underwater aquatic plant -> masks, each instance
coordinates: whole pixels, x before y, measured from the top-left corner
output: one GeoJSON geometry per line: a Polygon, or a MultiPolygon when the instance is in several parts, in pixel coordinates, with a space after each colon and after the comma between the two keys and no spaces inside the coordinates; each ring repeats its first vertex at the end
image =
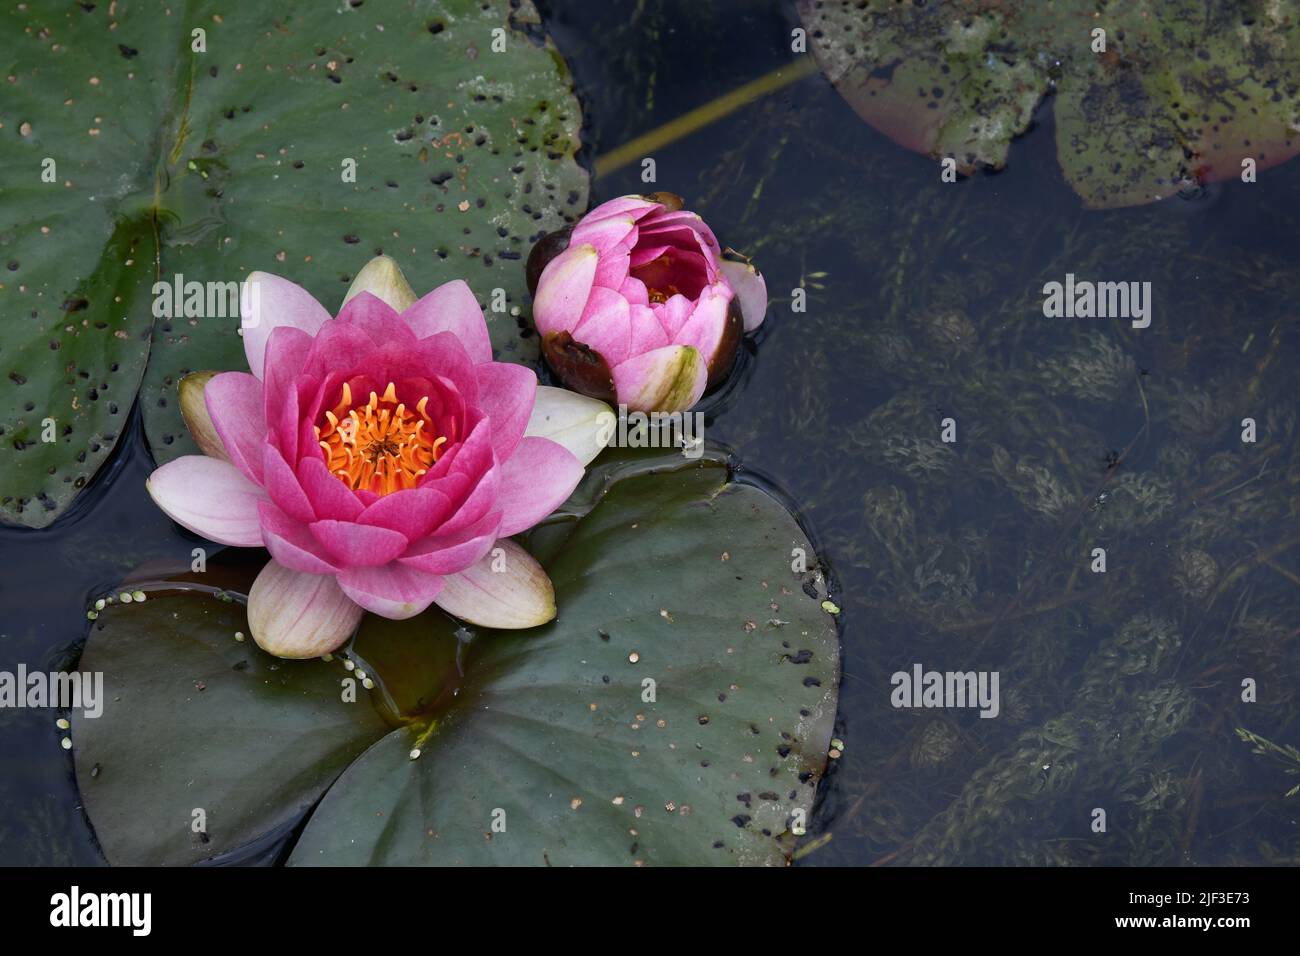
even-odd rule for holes
{"type": "Polygon", "coordinates": [[[205,455],[184,456],[156,469],[146,486],[159,507],[184,527],[224,545],[268,548],[272,557],[249,591],[248,614],[253,637],[263,649],[283,657],[311,657],[336,649],[352,634],[365,609],[394,620],[411,617],[434,603],[461,619],[494,627],[529,628],[555,617],[553,588],[541,565],[508,538],[546,518],[572,491],[599,448],[588,436],[606,405],[557,389],[539,387],[532,369],[494,361],[483,313],[465,282],[448,282],[417,300],[393,262],[381,256],[362,270],[335,319],[305,290],[285,278],[254,272],[245,287],[244,347],[251,372],[223,372],[182,383],[185,416],[205,455]]]}
{"type": "Polygon", "coordinates": [[[667,192],[645,196],[629,195],[600,204],[569,230],[544,236],[529,255],[528,282],[535,299],[533,313],[547,362],[568,386],[591,397],[617,401],[633,411],[686,411],[730,373],[743,332],[755,330],[765,318],[767,296],[764,278],[749,263],[724,260],[717,238],[698,214],[684,209],[681,198],[667,192]]]}

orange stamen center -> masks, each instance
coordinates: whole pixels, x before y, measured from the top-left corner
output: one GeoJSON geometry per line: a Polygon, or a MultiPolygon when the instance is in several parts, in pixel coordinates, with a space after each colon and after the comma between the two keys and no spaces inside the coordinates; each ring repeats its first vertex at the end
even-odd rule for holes
{"type": "Polygon", "coordinates": [[[353,490],[366,490],[381,495],[413,487],[439,457],[447,437],[434,437],[432,420],[426,412],[427,396],[420,399],[413,413],[397,400],[394,383],[389,382],[382,397],[371,391],[366,405],[353,407],[350,385],[344,382],[340,402],[325,414],[326,424],[315,426],[315,432],[330,471],[353,490]]]}

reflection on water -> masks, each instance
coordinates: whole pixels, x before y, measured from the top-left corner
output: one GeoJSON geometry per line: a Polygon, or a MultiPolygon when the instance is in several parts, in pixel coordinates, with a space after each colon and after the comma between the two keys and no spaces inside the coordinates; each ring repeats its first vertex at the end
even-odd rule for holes
{"type": "MultiPolygon", "coordinates": [[[[707,399],[707,433],[792,497],[839,582],[845,649],[839,737],[844,743],[803,846],[805,864],[930,863],[1156,864],[1297,862],[1285,758],[1258,756],[1235,733],[1240,726],[1279,744],[1295,743],[1300,607],[1300,454],[1297,445],[1300,160],[1263,174],[1255,185],[1229,184],[1156,206],[1088,213],[1060,178],[1048,109],[1013,150],[1007,171],[945,185],[936,164],[895,147],[860,121],[815,74],[655,152],[657,188],[676,191],[764,270],[774,299],[756,351],[724,393],[707,399]],[[1080,281],[1151,282],[1151,327],[1122,318],[1045,318],[1043,286],[1071,275],[1080,281]],[[976,708],[893,707],[893,674],[920,671],[998,673],[999,714],[984,720],[976,708]],[[793,289],[806,290],[806,312],[791,311],[793,289]],[[1092,832],[1103,809],[1107,835],[1092,832]]],[[[543,7],[583,97],[593,158],[789,61],[790,4],[653,0],[609,6],[554,0],[543,7]]],[[[143,488],[148,455],[137,428],[74,515],[42,534],[2,530],[0,669],[47,664],[84,632],[86,603],[143,561],[188,554],[192,542],[151,506],[143,488]]],[[[46,714],[0,710],[0,863],[97,862],[56,733],[46,714]]],[[[596,179],[594,201],[645,189],[636,163],[596,179]]]]}

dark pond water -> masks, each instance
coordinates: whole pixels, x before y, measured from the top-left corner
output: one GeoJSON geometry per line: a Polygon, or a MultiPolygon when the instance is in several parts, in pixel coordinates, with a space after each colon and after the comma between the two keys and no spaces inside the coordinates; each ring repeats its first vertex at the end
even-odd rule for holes
{"type": "MultiPolygon", "coordinates": [[[[802,864],[1252,864],[1300,862],[1300,839],[1286,762],[1253,754],[1237,727],[1282,745],[1300,743],[1295,695],[1300,669],[1300,457],[1296,440],[1300,305],[1300,160],[1264,173],[1256,185],[1230,184],[1150,207],[1087,212],[1060,177],[1049,106],[1014,148],[1006,171],[944,185],[933,162],[902,150],[860,121],[823,78],[813,74],[652,151],[659,188],[682,194],[728,244],[755,256],[774,296],[768,321],[735,384],[709,403],[708,437],[731,446],[745,465],[791,498],[838,582],[845,655],[838,736],[843,742],[801,852],[802,864]],[[1152,326],[1134,330],[1126,320],[1043,318],[1042,285],[1070,274],[1108,281],[1150,281],[1155,299],[1152,326]],[[998,672],[1000,714],[891,706],[891,674],[922,668],[998,672]],[[791,291],[807,289],[807,312],[791,312],[791,291]],[[1095,807],[1107,810],[1107,834],[1092,833],[1095,807]],[[1242,418],[1256,420],[1257,442],[1242,442],[1242,418]],[[1106,573],[1091,571],[1095,547],[1106,549],[1106,573]],[[957,442],[939,440],[945,418],[955,421],[957,442]],[[1258,688],[1255,702],[1241,700],[1247,678],[1258,688]]],[[[589,157],[598,161],[593,201],[645,190],[639,162],[608,171],[600,156],[788,62],[792,4],[653,0],[613,5],[554,1],[543,6],[553,36],[570,63],[586,114],[589,157]]],[[[85,603],[142,562],[188,550],[190,541],[151,505],[142,486],[151,464],[138,426],[73,513],[45,532],[0,531],[1,669],[53,663],[85,633],[85,603]]],[[[0,864],[98,862],[54,728],[43,713],[0,710],[0,864]]]]}

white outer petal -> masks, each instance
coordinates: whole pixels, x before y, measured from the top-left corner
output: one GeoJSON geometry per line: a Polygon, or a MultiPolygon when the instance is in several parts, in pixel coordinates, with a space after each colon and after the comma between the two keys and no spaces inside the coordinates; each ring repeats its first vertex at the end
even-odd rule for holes
{"type": "Polygon", "coordinates": [[[765,319],[768,298],[765,281],[757,270],[749,263],[725,260],[720,263],[721,271],[735,292],[742,312],[745,333],[755,331],[765,319]]]}
{"type": "Polygon", "coordinates": [[[363,291],[373,294],[400,314],[416,302],[417,297],[399,267],[393,259],[385,255],[380,255],[370,260],[355,277],[342,303],[345,307],[348,302],[363,291]]]}
{"type": "Polygon", "coordinates": [[[218,543],[240,547],[258,547],[263,545],[257,502],[268,497],[266,492],[247,478],[232,463],[204,455],[188,455],[176,459],[156,469],[146,481],[146,489],[157,506],[172,519],[189,530],[218,543]]]}
{"type": "Polygon", "coordinates": [[[182,377],[178,385],[179,404],[183,419],[194,441],[206,456],[230,462],[230,457],[216,429],[206,405],[204,390],[208,381],[220,373],[212,371],[191,372],[182,377]]]}
{"type": "Polygon", "coordinates": [[[584,467],[594,460],[612,437],[616,426],[616,417],[610,406],[604,402],[565,389],[540,385],[537,389],[535,404],[524,434],[528,437],[543,437],[559,444],[572,453],[584,467]]]}
{"type": "Polygon", "coordinates": [[[528,552],[511,540],[503,538],[497,541],[492,551],[477,563],[464,571],[443,577],[444,586],[433,602],[455,617],[473,624],[498,629],[522,629],[541,625],[553,619],[556,613],[554,588],[544,569],[528,552]]]}
{"type": "Polygon", "coordinates": [[[360,622],[364,610],[345,595],[333,576],[308,574],[292,570],[272,560],[259,573],[250,590],[247,611],[251,634],[260,648],[278,657],[294,659],[317,657],[336,649],[348,640],[360,622]]]}

